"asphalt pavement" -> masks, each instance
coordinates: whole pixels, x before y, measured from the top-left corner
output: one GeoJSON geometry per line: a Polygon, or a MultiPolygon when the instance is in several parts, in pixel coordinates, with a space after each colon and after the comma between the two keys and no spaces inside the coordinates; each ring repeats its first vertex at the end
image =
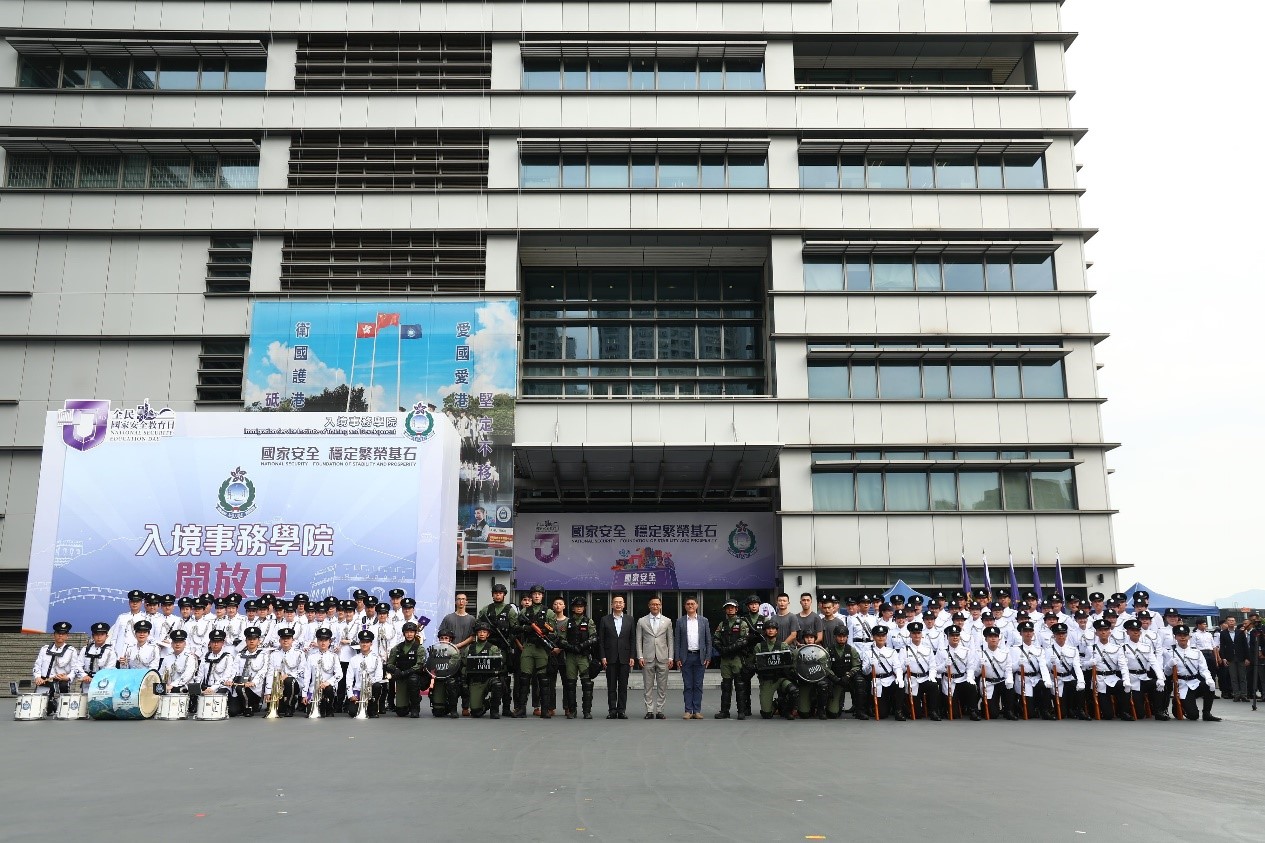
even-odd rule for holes
{"type": "Polygon", "coordinates": [[[44,840],[69,834],[102,842],[172,834],[207,839],[361,841],[397,839],[559,841],[670,839],[752,841],[895,839],[918,840],[1264,840],[1265,710],[1219,700],[1213,709],[1225,722],[906,722],[714,720],[715,695],[707,693],[707,720],[684,721],[679,693],[670,694],[667,721],[645,721],[639,693],[631,695],[628,721],[605,720],[604,694],[599,694],[594,720],[431,719],[425,709],[422,719],[251,719],[216,722],[11,721],[0,724],[0,741],[7,763],[0,840],[44,840]]]}

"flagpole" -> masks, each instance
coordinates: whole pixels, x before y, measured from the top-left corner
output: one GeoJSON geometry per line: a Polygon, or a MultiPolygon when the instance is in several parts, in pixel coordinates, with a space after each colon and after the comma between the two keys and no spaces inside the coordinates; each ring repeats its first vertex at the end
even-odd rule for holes
{"type": "Polygon", "coordinates": [[[400,410],[401,375],[402,329],[402,325],[397,319],[397,384],[396,382],[397,390],[395,411],[400,410]]]}
{"type": "Polygon", "coordinates": [[[351,364],[351,368],[348,375],[348,392],[345,412],[350,412],[350,405],[354,382],[354,373],[356,357],[356,352],[360,330],[359,323],[357,323],[355,336],[353,340],[353,355],[351,364]]]}
{"type": "Polygon", "coordinates": [[[375,328],[371,354],[370,377],[369,390],[366,396],[366,407],[368,412],[373,412],[372,397],[374,386],[374,366],[376,359],[376,350],[377,336],[380,330],[377,326],[377,319],[375,316],[375,328]]]}

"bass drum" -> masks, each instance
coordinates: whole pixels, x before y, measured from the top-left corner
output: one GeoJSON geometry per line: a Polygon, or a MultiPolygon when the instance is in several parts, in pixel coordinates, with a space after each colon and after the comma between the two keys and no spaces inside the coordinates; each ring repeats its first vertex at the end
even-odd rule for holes
{"type": "Polygon", "coordinates": [[[818,683],[826,680],[829,661],[828,651],[823,647],[815,644],[811,644],[800,648],[796,655],[795,670],[798,677],[805,682],[818,683]]]}
{"type": "Polygon", "coordinates": [[[433,645],[428,649],[425,665],[426,670],[438,680],[446,680],[456,676],[460,668],[460,652],[457,647],[448,643],[440,642],[433,645]]]}
{"type": "Polygon", "coordinates": [[[159,697],[154,690],[154,685],[160,681],[159,674],[155,670],[139,669],[106,669],[97,672],[93,677],[89,692],[88,713],[93,720],[136,720],[153,718],[157,710],[159,697]]]}

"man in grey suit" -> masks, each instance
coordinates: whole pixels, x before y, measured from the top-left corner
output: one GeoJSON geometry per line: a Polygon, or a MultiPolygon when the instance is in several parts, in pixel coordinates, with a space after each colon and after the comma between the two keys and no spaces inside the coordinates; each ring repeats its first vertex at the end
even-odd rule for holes
{"type": "Polygon", "coordinates": [[[640,618],[637,624],[636,648],[639,665],[643,670],[645,692],[644,697],[646,709],[645,719],[666,719],[663,709],[666,696],[668,673],[674,658],[673,625],[662,613],[662,600],[656,597],[649,601],[650,614],[640,618]]]}

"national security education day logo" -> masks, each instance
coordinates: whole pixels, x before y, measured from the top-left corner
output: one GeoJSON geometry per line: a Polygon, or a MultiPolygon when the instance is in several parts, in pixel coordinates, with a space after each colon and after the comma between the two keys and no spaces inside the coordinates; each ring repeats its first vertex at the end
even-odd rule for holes
{"type": "Polygon", "coordinates": [[[424,403],[419,402],[413,406],[412,410],[406,415],[404,427],[406,436],[412,441],[421,442],[430,439],[435,433],[435,421],[434,416],[424,403]]]}
{"type": "Polygon", "coordinates": [[[558,558],[560,551],[560,533],[558,521],[546,520],[537,523],[532,542],[534,557],[543,564],[550,564],[558,558]]]}
{"type": "Polygon", "coordinates": [[[108,428],[110,404],[109,400],[71,399],[64,402],[64,408],[57,413],[57,422],[62,428],[62,437],[65,444],[73,449],[80,451],[87,451],[105,442],[108,436],[108,428]]]}
{"type": "Polygon", "coordinates": [[[243,518],[255,509],[256,488],[253,482],[247,477],[247,473],[239,466],[231,472],[228,478],[219,486],[217,510],[227,518],[235,520],[243,518]]]}
{"type": "Polygon", "coordinates": [[[756,535],[745,522],[739,521],[734,530],[728,535],[728,553],[735,558],[742,559],[750,558],[756,552],[757,546],[756,535]]]}

